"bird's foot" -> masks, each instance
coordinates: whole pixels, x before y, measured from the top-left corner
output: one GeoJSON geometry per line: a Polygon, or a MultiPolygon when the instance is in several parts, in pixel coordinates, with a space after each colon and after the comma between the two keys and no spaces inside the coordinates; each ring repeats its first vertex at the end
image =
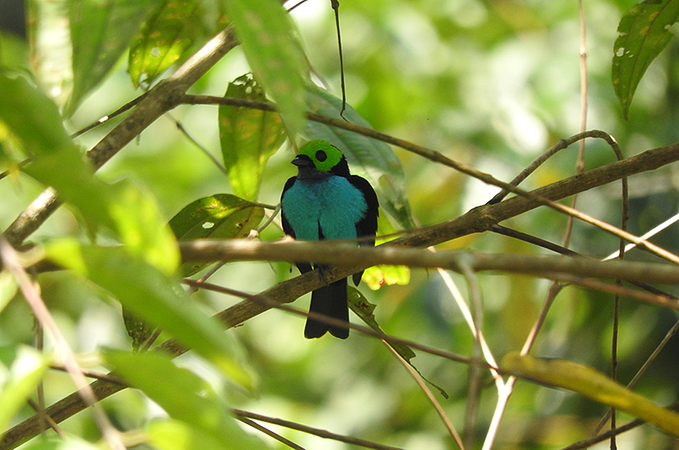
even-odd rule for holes
{"type": "Polygon", "coordinates": [[[328,276],[331,272],[332,270],[330,267],[326,266],[317,266],[314,268],[318,271],[319,275],[323,281],[326,285],[330,284],[328,280],[328,276]]]}

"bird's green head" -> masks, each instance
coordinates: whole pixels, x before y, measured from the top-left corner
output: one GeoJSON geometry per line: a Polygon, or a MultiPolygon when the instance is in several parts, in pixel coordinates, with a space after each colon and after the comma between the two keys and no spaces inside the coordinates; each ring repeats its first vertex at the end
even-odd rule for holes
{"type": "Polygon", "coordinates": [[[338,149],[326,141],[321,139],[317,139],[306,142],[300,149],[298,155],[305,155],[312,161],[317,171],[325,173],[329,172],[343,159],[343,153],[338,149]]]}

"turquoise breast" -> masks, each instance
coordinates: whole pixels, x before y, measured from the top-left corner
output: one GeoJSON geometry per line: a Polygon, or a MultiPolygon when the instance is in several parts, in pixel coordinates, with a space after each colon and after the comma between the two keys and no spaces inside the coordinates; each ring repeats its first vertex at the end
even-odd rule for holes
{"type": "Polygon", "coordinates": [[[320,180],[306,179],[297,179],[291,188],[285,192],[282,201],[282,209],[298,240],[319,240],[319,227],[324,239],[352,239],[357,237],[356,230],[356,225],[365,215],[367,211],[367,204],[361,192],[350,183],[346,178],[338,176],[331,176],[320,180]]]}

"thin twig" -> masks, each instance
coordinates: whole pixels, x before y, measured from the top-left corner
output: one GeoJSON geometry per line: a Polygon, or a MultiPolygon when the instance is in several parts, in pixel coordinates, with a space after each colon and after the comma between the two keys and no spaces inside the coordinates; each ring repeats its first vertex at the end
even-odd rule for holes
{"type": "Polygon", "coordinates": [[[339,115],[346,120],[344,117],[344,113],[346,109],[346,90],[344,68],[344,60],[343,56],[341,35],[340,26],[339,10],[340,4],[338,0],[331,0],[331,6],[334,12],[336,32],[336,35],[338,43],[338,52],[340,67],[340,80],[342,100],[341,107],[339,115]]]}
{"type": "Polygon", "coordinates": [[[442,268],[438,267],[437,271],[446,285],[467,324],[476,339],[477,334],[480,341],[482,352],[486,362],[488,363],[490,371],[498,388],[504,384],[502,378],[498,372],[493,370],[493,367],[497,367],[498,365],[486,341],[482,330],[475,328],[471,312],[460,292],[449,273],[442,268]]]}
{"type": "MultiPolygon", "coordinates": [[[[88,378],[105,381],[109,383],[115,384],[123,386],[127,386],[127,384],[123,381],[117,377],[109,373],[105,373],[97,372],[81,368],[80,370],[83,375],[88,378]]],[[[49,369],[65,372],[69,371],[64,365],[51,364],[49,369]]]]}
{"type": "Polygon", "coordinates": [[[45,414],[44,406],[37,403],[30,399],[28,399],[27,402],[29,406],[37,412],[40,417],[41,421],[44,421],[47,427],[51,428],[59,437],[64,438],[67,436],[63,431],[58,425],[49,415],[45,414]]]}
{"type": "Polygon", "coordinates": [[[204,146],[195,139],[185,128],[182,124],[169,113],[168,112],[165,116],[174,123],[175,127],[193,144],[224,174],[228,176],[228,171],[220,161],[204,146]]]}
{"type": "Polygon", "coordinates": [[[95,122],[77,131],[70,136],[73,138],[75,138],[93,129],[115,117],[129,110],[141,102],[149,92],[147,91],[124,105],[113,112],[107,115],[102,117],[95,122]]]}
{"type": "MultiPolygon", "coordinates": [[[[635,419],[622,426],[608,431],[599,435],[586,440],[583,440],[563,448],[560,450],[577,450],[586,449],[600,442],[607,440],[613,435],[617,435],[635,428],[646,423],[646,422],[640,419],[635,419]]],[[[679,406],[679,400],[666,407],[667,409],[676,410],[679,406]]]]}
{"type": "MultiPolygon", "coordinates": [[[[673,336],[679,331],[679,321],[677,321],[667,333],[660,343],[656,347],[649,357],[648,357],[632,379],[625,388],[632,389],[661,352],[670,341],[673,336]]],[[[610,417],[611,411],[609,408],[609,410],[600,421],[592,433],[594,435],[598,434],[610,417]]]]}
{"type": "MultiPolygon", "coordinates": [[[[679,212],[673,216],[669,218],[647,232],[640,236],[640,239],[647,240],[679,221],[679,212]]],[[[621,253],[620,250],[616,250],[605,258],[603,258],[603,261],[610,260],[616,258],[618,258],[621,253]]],[[[637,246],[635,245],[637,244],[631,243],[624,247],[624,252],[628,252],[637,246]]]]}
{"type": "Polygon", "coordinates": [[[23,168],[32,162],[32,158],[28,158],[23,160],[17,163],[16,164],[16,168],[12,168],[7,170],[0,173],[0,180],[1,180],[7,177],[14,171],[17,169],[23,168]]]}
{"type": "Polygon", "coordinates": [[[282,419],[274,418],[239,409],[232,409],[232,412],[238,417],[243,417],[273,424],[310,434],[326,439],[330,439],[349,444],[377,450],[399,450],[399,448],[372,442],[350,436],[341,435],[324,430],[308,426],[282,419]]]}
{"type": "Polygon", "coordinates": [[[236,418],[243,423],[263,433],[281,443],[287,446],[296,450],[305,450],[304,448],[298,445],[286,438],[272,431],[252,420],[246,417],[236,415],[236,418]]]}
{"type": "Polygon", "coordinates": [[[461,450],[465,450],[465,447],[462,440],[447,416],[429,388],[417,370],[397,352],[389,342],[383,340],[383,342],[389,349],[413,378],[420,388],[425,394],[449,433],[461,450]]]}
{"type": "MultiPolygon", "coordinates": [[[[50,425],[48,422],[48,417],[45,413],[44,383],[44,380],[41,378],[37,387],[37,410],[41,423],[41,434],[43,434],[50,425]]],[[[36,317],[35,321],[36,349],[42,354],[44,350],[44,330],[40,322],[36,317]]]]}
{"type": "Polygon", "coordinates": [[[465,418],[465,427],[464,431],[466,447],[471,449],[474,445],[474,439],[476,432],[477,413],[481,390],[481,378],[480,369],[477,363],[481,360],[482,353],[480,335],[483,328],[483,311],[480,288],[476,274],[473,268],[473,264],[472,260],[465,261],[464,259],[460,266],[461,272],[466,281],[471,305],[472,330],[474,338],[474,344],[472,350],[472,358],[473,364],[469,366],[468,389],[465,418]]]}

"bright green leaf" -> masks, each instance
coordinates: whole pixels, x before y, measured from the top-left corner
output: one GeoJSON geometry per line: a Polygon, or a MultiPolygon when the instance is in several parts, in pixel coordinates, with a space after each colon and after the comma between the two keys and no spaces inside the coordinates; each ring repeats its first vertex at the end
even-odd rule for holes
{"type": "Polygon", "coordinates": [[[611,379],[607,376],[591,368],[568,360],[535,358],[529,355],[521,355],[517,352],[508,353],[502,360],[501,368],[509,373],[525,377],[544,384],[577,392],[598,402],[628,413],[658,427],[668,433],[679,437],[679,414],[659,406],[644,397],[629,390],[611,379]]]}
{"type": "Polygon", "coordinates": [[[179,262],[179,255],[175,240],[153,197],[130,183],[122,181],[114,185],[108,185],[94,176],[92,168],[71,141],[63,127],[60,116],[53,102],[21,78],[13,79],[0,75],[0,119],[33,157],[33,161],[21,169],[37,180],[56,189],[61,199],[77,207],[89,224],[106,227],[117,235],[130,253],[142,257],[168,274],[174,272],[179,262]]]}
{"type": "Polygon", "coordinates": [[[133,258],[121,247],[100,247],[80,245],[76,240],[64,240],[49,243],[46,248],[48,258],[64,267],[74,270],[114,295],[123,305],[140,318],[165,330],[189,348],[193,349],[218,367],[234,381],[246,387],[251,387],[250,377],[231,356],[233,352],[221,327],[216,320],[205,315],[195,303],[186,300],[177,280],[165,275],[155,267],[138,258],[133,258]]]}
{"type": "Polygon", "coordinates": [[[394,285],[405,285],[409,284],[410,278],[410,269],[406,266],[377,265],[365,270],[362,280],[372,289],[376,290],[385,285],[389,286],[394,285]]]}
{"type": "Polygon", "coordinates": [[[71,115],[88,92],[101,82],[131,43],[132,39],[138,34],[142,22],[161,6],[162,0],[70,0],[70,27],[73,50],[73,90],[66,106],[66,114],[71,115]]]}
{"type": "Polygon", "coordinates": [[[305,100],[304,85],[307,74],[306,60],[297,39],[293,24],[278,0],[227,0],[227,13],[234,24],[246,57],[255,76],[263,85],[267,93],[277,105],[291,138],[293,138],[302,131],[304,124],[305,100]]]}
{"type": "Polygon", "coordinates": [[[15,278],[9,271],[5,270],[6,271],[0,271],[0,313],[14,296],[18,290],[18,285],[15,278]]]}
{"type": "MultiPolygon", "coordinates": [[[[229,450],[236,447],[229,441],[226,442],[203,430],[185,422],[174,420],[155,420],[146,427],[147,434],[154,448],[161,450],[192,450],[196,449],[207,450],[229,450]]],[[[243,448],[257,448],[255,447],[240,447],[243,448]]]]}
{"type": "Polygon", "coordinates": [[[191,49],[201,33],[201,3],[196,0],[168,0],[149,20],[142,25],[139,37],[130,50],[128,64],[128,70],[133,84],[136,88],[140,84],[149,85],[166,69],[179,60],[185,58],[187,50],[191,49]]]}
{"type": "Polygon", "coordinates": [[[629,9],[623,16],[618,27],[619,37],[615,40],[612,67],[612,80],[615,92],[622,106],[624,117],[628,117],[629,109],[637,87],[650,64],[665,47],[673,35],[669,29],[679,18],[679,0],[647,0],[629,9]]]}
{"type": "Polygon", "coordinates": [[[170,226],[178,240],[191,240],[207,238],[231,239],[244,237],[259,224],[263,216],[263,208],[259,205],[242,199],[230,194],[217,194],[213,196],[201,198],[189,204],[170,220],[170,226]]]}
{"type": "MultiPolygon", "coordinates": [[[[389,146],[383,142],[351,132],[312,121],[308,121],[304,135],[309,139],[324,139],[339,148],[345,155],[352,171],[366,177],[378,194],[381,208],[386,211],[405,229],[415,228],[405,190],[405,175],[400,162],[389,146]]],[[[309,86],[308,90],[310,111],[331,117],[340,118],[341,100],[326,91],[314,86],[309,86]]],[[[343,116],[349,121],[365,127],[371,127],[348,103],[343,116]]]]}
{"type": "MultiPolygon", "coordinates": [[[[34,391],[50,361],[43,354],[25,346],[20,346],[17,350],[11,349],[13,360],[8,370],[0,375],[0,417],[0,437],[3,430],[7,430],[14,416],[25,403],[27,399],[34,391]]],[[[4,351],[3,361],[7,360],[8,353],[4,351]]]]}
{"type": "Polygon", "coordinates": [[[56,106],[50,99],[22,78],[11,78],[0,72],[0,121],[4,122],[9,131],[24,145],[26,151],[36,153],[58,152],[65,147],[69,148],[73,145],[62,124],[60,115],[56,106]]]}
{"type": "MultiPolygon", "coordinates": [[[[366,269],[363,275],[362,279],[371,289],[376,290],[385,285],[389,286],[394,285],[407,285],[410,281],[410,267],[404,266],[377,265],[366,269]]],[[[393,235],[396,231],[387,217],[381,216],[378,221],[378,227],[376,245],[379,245],[394,239],[393,235]],[[386,239],[380,236],[388,236],[386,239]]]]}
{"type": "Polygon", "coordinates": [[[103,183],[95,181],[92,175],[92,169],[88,166],[72,143],[61,123],[61,119],[55,104],[42,93],[21,78],[11,79],[0,74],[0,96],[3,100],[0,104],[0,118],[26,150],[33,155],[33,162],[22,170],[45,184],[52,186],[68,201],[76,205],[91,222],[101,224],[115,230],[115,224],[106,213],[100,199],[106,195],[103,183]]]}
{"type": "MultiPolygon", "coordinates": [[[[246,237],[261,221],[264,215],[264,211],[262,207],[256,204],[249,202],[230,194],[216,194],[216,195],[199,199],[189,204],[170,220],[169,224],[178,240],[190,240],[211,238],[218,239],[230,239],[246,237]]],[[[182,264],[181,272],[184,276],[188,276],[205,267],[208,263],[194,262],[182,264]]]]}
{"type": "MultiPolygon", "coordinates": [[[[229,179],[235,194],[248,200],[255,201],[258,195],[263,170],[270,156],[274,154],[285,140],[284,128],[279,114],[248,108],[224,105],[219,107],[219,125],[221,146],[224,163],[228,171],[229,179]]],[[[266,97],[261,87],[249,73],[238,78],[228,86],[225,96],[261,101],[265,101],[266,97]]]]}
{"type": "Polygon", "coordinates": [[[175,420],[151,423],[148,428],[153,442],[163,449],[252,449],[265,448],[261,442],[241,429],[208,383],[189,370],[176,367],[167,355],[153,352],[131,354],[117,351],[105,352],[105,359],[115,367],[115,371],[134,387],[139,389],[160,406],[175,420]]]}
{"type": "Polygon", "coordinates": [[[165,218],[160,211],[155,199],[152,194],[127,181],[127,179],[110,186],[113,195],[108,206],[110,214],[115,222],[119,237],[131,254],[140,256],[147,262],[162,270],[167,275],[173,274],[179,265],[180,257],[174,236],[171,230],[165,223],[165,218]]]}

